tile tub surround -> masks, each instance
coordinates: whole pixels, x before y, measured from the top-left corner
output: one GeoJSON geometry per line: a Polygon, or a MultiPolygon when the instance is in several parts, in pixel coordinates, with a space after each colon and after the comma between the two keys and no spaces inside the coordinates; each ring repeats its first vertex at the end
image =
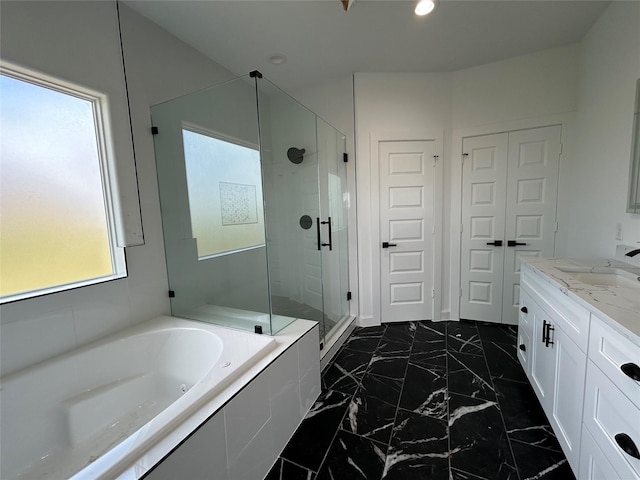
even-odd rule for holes
{"type": "Polygon", "coordinates": [[[507,479],[522,480],[529,478],[569,480],[574,477],[549,424],[516,358],[516,327],[469,322],[431,322],[426,321],[393,324],[356,329],[333,361],[322,373],[323,391],[265,480],[388,479],[437,479],[450,480],[507,479]]]}
{"type": "Polygon", "coordinates": [[[317,322],[297,320],[273,337],[278,344],[276,348],[227,387],[221,394],[190,417],[178,428],[167,436],[118,478],[123,480],[144,479],[161,480],[213,478],[223,480],[263,478],[320,393],[320,376],[317,322]]]}
{"type": "Polygon", "coordinates": [[[575,279],[568,273],[558,270],[564,267],[585,267],[590,269],[605,268],[614,268],[621,269],[640,277],[640,268],[617,260],[599,259],[552,259],[533,257],[522,257],[522,261],[539,273],[543,274],[543,279],[597,316],[614,329],[640,346],[640,289],[611,286],[594,286],[583,283],[575,279]]]}

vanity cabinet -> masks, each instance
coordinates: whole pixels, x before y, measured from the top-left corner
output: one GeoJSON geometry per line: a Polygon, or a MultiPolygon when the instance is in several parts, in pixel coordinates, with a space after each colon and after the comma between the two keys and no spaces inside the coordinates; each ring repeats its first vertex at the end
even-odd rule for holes
{"type": "Polygon", "coordinates": [[[640,480],[640,362],[640,343],[611,327],[611,320],[600,319],[597,307],[585,308],[586,303],[575,300],[567,294],[567,289],[554,283],[525,263],[522,268],[519,322],[518,327],[518,357],[543,408],[572,469],[579,479],[600,480],[640,480]]]}
{"type": "MultiPolygon", "coordinates": [[[[522,365],[573,470],[577,474],[579,461],[585,374],[587,361],[586,348],[586,339],[578,345],[570,335],[577,330],[569,325],[576,325],[575,317],[569,321],[565,316],[573,310],[573,306],[556,303],[553,307],[543,295],[546,286],[531,277],[532,273],[523,274],[520,318],[523,342],[526,337],[530,338],[529,357],[522,365]]],[[[589,329],[583,325],[584,320],[579,322],[579,332],[584,332],[589,329]]],[[[555,299],[566,302],[570,299],[555,299]]],[[[585,319],[588,324],[588,311],[585,319]]]]}

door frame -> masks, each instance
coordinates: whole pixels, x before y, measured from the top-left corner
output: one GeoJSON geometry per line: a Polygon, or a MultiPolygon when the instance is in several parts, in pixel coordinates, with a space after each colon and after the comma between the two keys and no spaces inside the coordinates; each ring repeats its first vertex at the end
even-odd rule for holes
{"type": "Polygon", "coordinates": [[[566,249],[566,219],[563,207],[566,203],[568,192],[566,188],[561,188],[564,173],[566,169],[566,163],[565,158],[571,158],[574,147],[576,113],[564,113],[521,120],[491,124],[484,126],[454,129],[452,134],[451,157],[451,219],[449,260],[450,290],[450,312],[443,312],[443,317],[453,320],[460,320],[461,271],[462,201],[462,142],[465,137],[478,136],[557,125],[562,125],[562,135],[561,140],[563,147],[560,157],[560,168],[558,182],[557,213],[557,220],[560,227],[556,233],[555,246],[555,256],[564,256],[566,249]]]}
{"type": "Polygon", "coordinates": [[[381,305],[380,301],[381,273],[380,251],[381,247],[380,222],[380,176],[379,143],[387,141],[434,141],[434,151],[439,157],[434,168],[434,210],[432,263],[433,267],[432,278],[434,293],[432,305],[432,320],[440,320],[442,307],[442,253],[443,231],[443,175],[445,158],[443,147],[444,132],[436,130],[424,130],[383,131],[370,131],[370,193],[369,198],[370,210],[372,277],[372,295],[378,295],[378,299],[372,302],[372,314],[375,324],[381,324],[381,305]]]}

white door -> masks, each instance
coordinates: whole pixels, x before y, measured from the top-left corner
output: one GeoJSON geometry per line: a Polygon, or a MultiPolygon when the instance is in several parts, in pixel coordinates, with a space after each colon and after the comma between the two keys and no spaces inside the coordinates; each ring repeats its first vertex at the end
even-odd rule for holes
{"type": "Polygon", "coordinates": [[[501,319],[502,302],[505,219],[505,207],[507,187],[507,167],[508,133],[467,138],[462,141],[464,154],[462,197],[463,213],[461,270],[463,274],[461,285],[462,290],[460,318],[479,320],[494,321],[501,319]]]}
{"type": "Polygon", "coordinates": [[[383,322],[390,322],[432,319],[433,301],[433,258],[434,192],[435,140],[419,141],[383,141],[379,143],[380,198],[381,278],[381,318],[383,322]]]}
{"type": "Polygon", "coordinates": [[[520,260],[522,256],[553,256],[555,247],[557,184],[559,166],[561,126],[552,126],[462,139],[464,156],[462,190],[461,290],[460,311],[461,318],[511,324],[517,324],[518,317],[520,260]]]}
{"type": "Polygon", "coordinates": [[[561,126],[553,126],[512,132],[509,133],[508,174],[505,248],[502,317],[502,323],[516,324],[518,316],[521,257],[526,256],[554,257],[555,247],[556,215],[559,163],[561,144],[561,126]]]}

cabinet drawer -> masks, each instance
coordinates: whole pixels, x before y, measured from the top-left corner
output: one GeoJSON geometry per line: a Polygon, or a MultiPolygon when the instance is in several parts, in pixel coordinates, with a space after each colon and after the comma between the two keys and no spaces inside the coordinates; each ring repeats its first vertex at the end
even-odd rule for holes
{"type": "Polygon", "coordinates": [[[554,316],[557,325],[566,332],[583,352],[587,353],[590,316],[590,312],[575,301],[566,296],[559,288],[552,285],[542,279],[529,267],[524,266],[522,271],[521,284],[521,288],[549,314],[554,316]]]}
{"type": "Polygon", "coordinates": [[[614,330],[594,315],[592,315],[589,349],[589,357],[605,374],[636,406],[640,408],[640,381],[635,380],[623,372],[621,366],[631,364],[640,367],[640,348],[619,333],[614,330]]]}
{"type": "Polygon", "coordinates": [[[618,444],[615,437],[620,434],[625,434],[634,442],[636,447],[640,449],[640,410],[623,394],[615,386],[598,368],[593,362],[589,361],[587,368],[587,377],[585,393],[585,402],[583,422],[589,430],[597,444],[618,474],[618,478],[625,479],[640,479],[640,460],[633,457],[625,452],[618,444]]]}
{"type": "Polygon", "coordinates": [[[520,296],[520,303],[518,319],[517,354],[519,360],[528,378],[530,378],[531,373],[530,366],[530,358],[532,347],[533,347],[531,341],[533,330],[533,320],[532,301],[528,295],[525,292],[521,291],[520,296]]]}
{"type": "Polygon", "coordinates": [[[583,480],[610,480],[620,478],[602,451],[598,446],[587,428],[583,426],[582,432],[580,462],[579,473],[578,479],[583,480]]]}

